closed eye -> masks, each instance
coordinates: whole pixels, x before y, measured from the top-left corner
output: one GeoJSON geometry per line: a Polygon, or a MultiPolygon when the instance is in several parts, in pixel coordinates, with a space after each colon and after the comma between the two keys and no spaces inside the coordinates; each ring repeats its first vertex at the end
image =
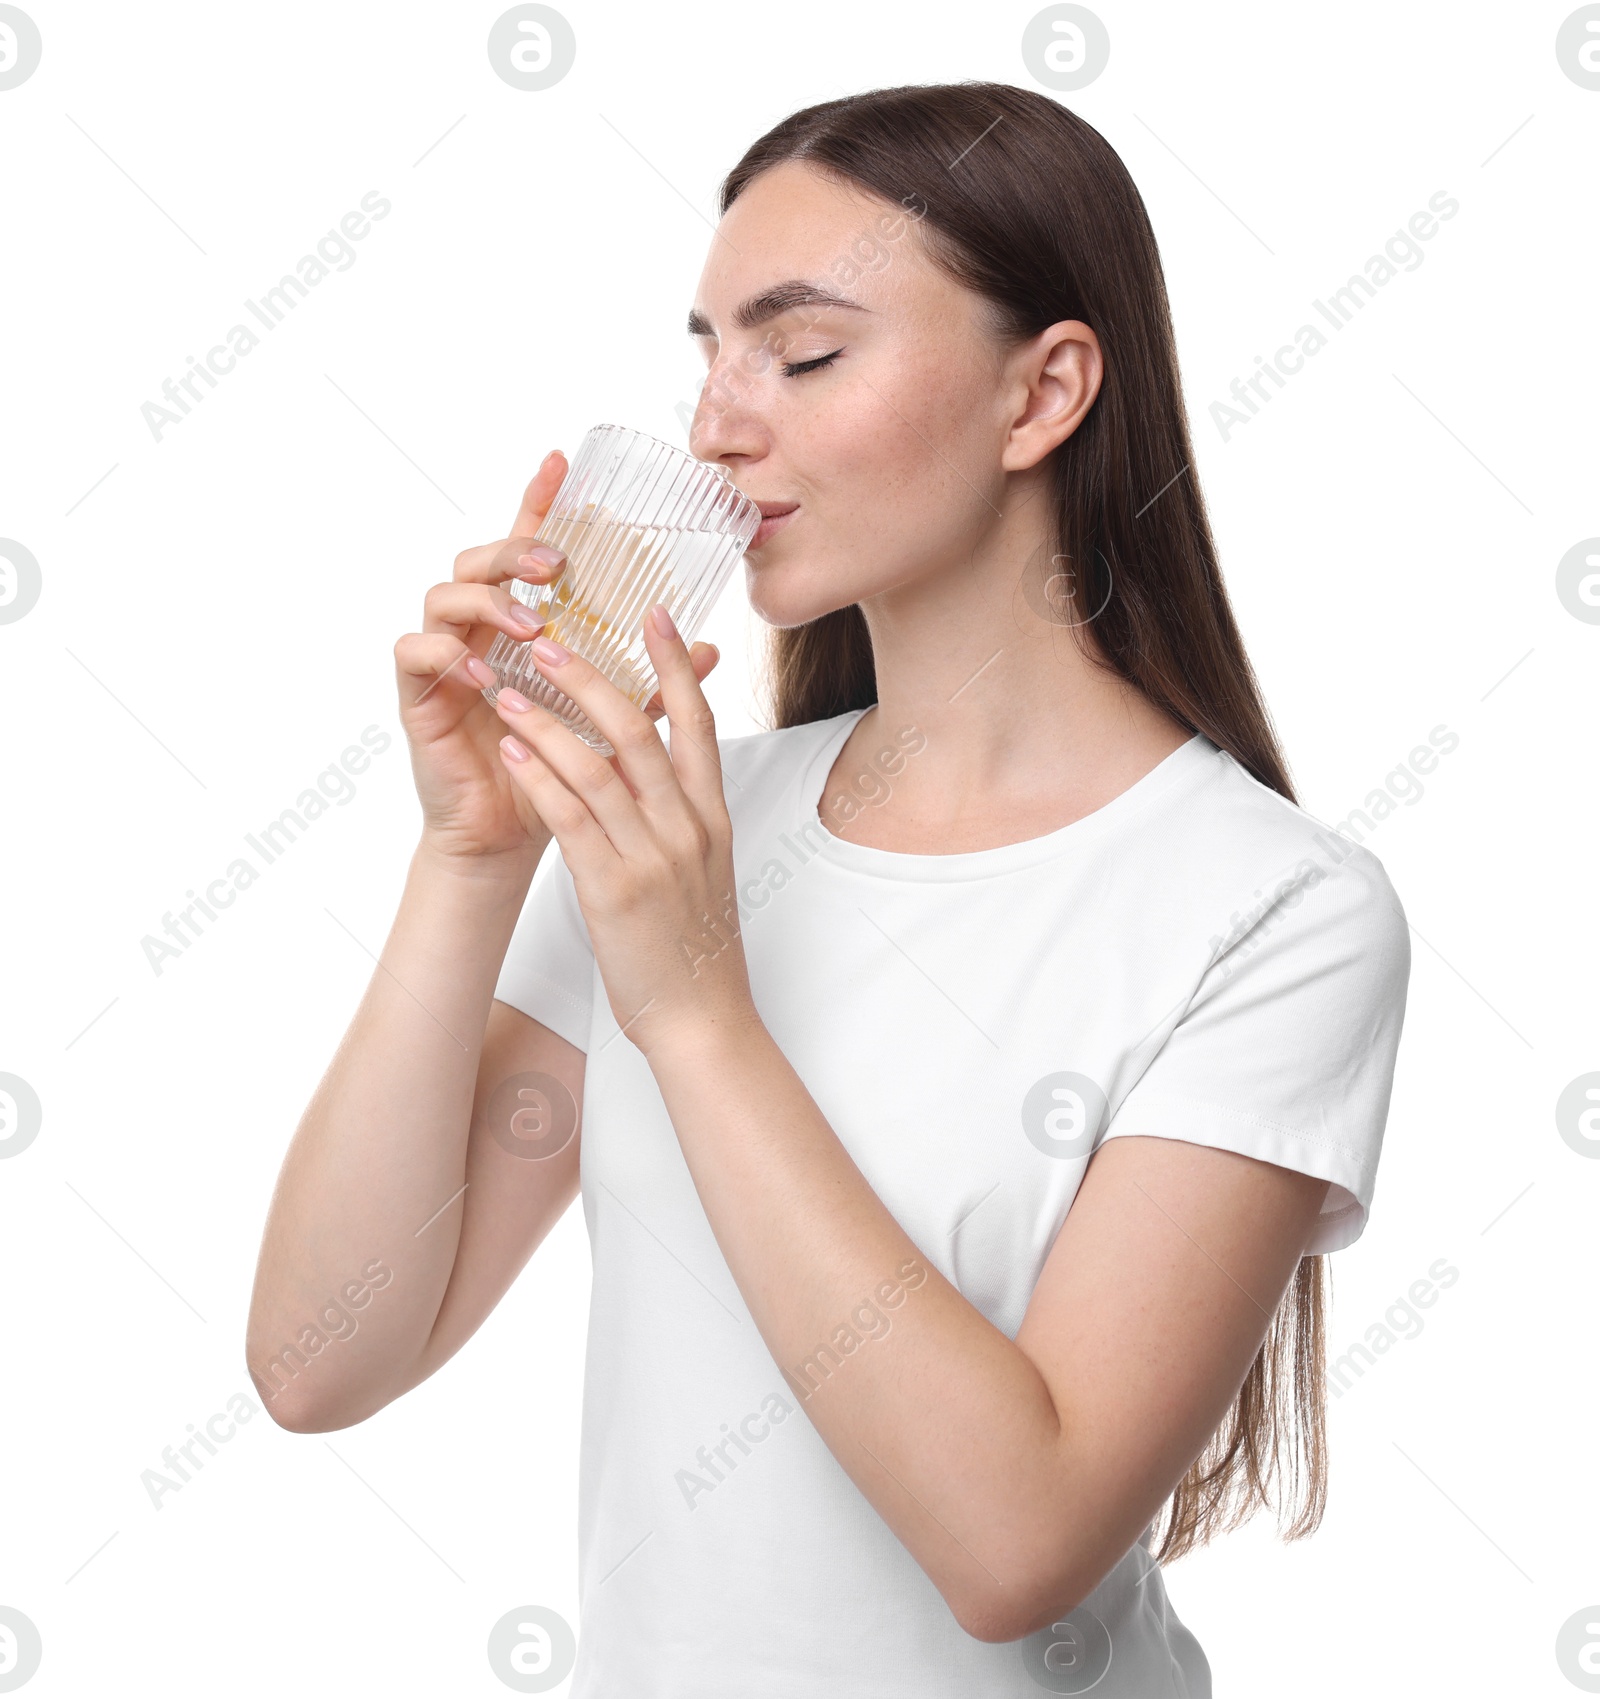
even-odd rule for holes
{"type": "Polygon", "coordinates": [[[782,376],[791,377],[805,374],[826,367],[845,350],[841,349],[829,354],[812,360],[795,363],[784,363],[782,367],[782,376]]]}

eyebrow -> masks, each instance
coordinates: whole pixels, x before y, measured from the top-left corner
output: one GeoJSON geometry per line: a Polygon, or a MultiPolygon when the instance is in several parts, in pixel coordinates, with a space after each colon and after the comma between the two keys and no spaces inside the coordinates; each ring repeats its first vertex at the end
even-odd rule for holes
{"type": "MultiPolygon", "coordinates": [[[[738,329],[749,329],[801,306],[819,306],[870,312],[869,308],[820,284],[805,279],[792,279],[781,282],[754,295],[737,307],[732,314],[732,323],[738,329]]],[[[688,334],[693,337],[714,335],[709,322],[698,310],[690,308],[687,323],[688,334]]]]}

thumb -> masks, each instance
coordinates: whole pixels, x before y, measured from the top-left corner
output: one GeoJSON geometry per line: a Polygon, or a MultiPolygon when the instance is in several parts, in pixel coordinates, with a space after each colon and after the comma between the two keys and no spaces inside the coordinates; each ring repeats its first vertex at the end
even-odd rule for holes
{"type": "Polygon", "coordinates": [[[545,519],[568,469],[568,464],[562,450],[554,449],[547,454],[526,488],[509,536],[514,538],[534,536],[545,519]]]}

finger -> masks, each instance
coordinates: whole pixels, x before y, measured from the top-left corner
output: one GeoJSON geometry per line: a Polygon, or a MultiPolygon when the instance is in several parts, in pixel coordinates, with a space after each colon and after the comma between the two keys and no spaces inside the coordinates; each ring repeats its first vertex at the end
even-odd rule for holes
{"type": "MultiPolygon", "coordinates": [[[[612,745],[618,765],[645,807],[680,813],[683,808],[682,790],[672,762],[651,720],[628,696],[588,660],[557,645],[564,659],[545,660],[536,645],[528,653],[536,668],[555,688],[571,698],[612,745]]],[[[557,771],[571,784],[574,776],[565,765],[558,765],[557,771]]],[[[587,748],[574,736],[573,743],[582,750],[587,748]]]]}
{"type": "Polygon", "coordinates": [[[645,641],[660,683],[660,692],[671,731],[671,760],[681,791],[708,821],[726,807],[714,717],[688,650],[663,606],[658,603],[644,618],[645,641]],[[658,616],[666,616],[669,632],[664,634],[656,624],[658,616]]]}
{"type": "MultiPolygon", "coordinates": [[[[639,793],[625,771],[619,754],[602,757],[553,713],[514,690],[501,688],[493,705],[508,730],[534,750],[570,793],[582,802],[619,853],[631,856],[647,854],[653,846],[652,826],[642,810],[639,793]]],[[[650,722],[635,710],[640,723],[654,736],[650,722]]],[[[679,791],[679,807],[686,807],[679,791]]]]}
{"type": "MultiPolygon", "coordinates": [[[[698,641],[691,646],[690,656],[697,680],[703,682],[720,659],[720,652],[715,645],[698,641]]],[[[665,711],[659,688],[651,697],[644,710],[653,720],[659,718],[665,711]]]]}
{"type": "Polygon", "coordinates": [[[430,634],[443,632],[466,640],[466,633],[476,627],[496,627],[518,642],[527,642],[542,630],[545,622],[541,616],[499,586],[451,582],[434,585],[425,595],[423,632],[430,634]]]}
{"type": "MultiPolygon", "coordinates": [[[[582,868],[603,875],[620,852],[584,800],[566,784],[542,753],[529,744],[525,728],[519,725],[517,733],[504,736],[499,743],[500,758],[510,780],[557,841],[569,871],[577,878],[582,868]]],[[[586,749],[567,729],[547,716],[565,736],[586,749]]],[[[536,708],[525,720],[545,712],[536,708]]]]}
{"type": "Polygon", "coordinates": [[[559,576],[565,567],[565,552],[534,541],[530,535],[515,535],[463,550],[454,560],[452,581],[500,584],[513,579],[522,579],[537,585],[547,584],[559,576]]]}
{"type": "Polygon", "coordinates": [[[562,451],[553,448],[547,455],[525,489],[519,509],[510,531],[511,536],[532,537],[545,518],[568,469],[568,464],[562,451]]]}
{"type": "Polygon", "coordinates": [[[508,537],[465,550],[456,558],[453,577],[461,581],[502,583],[520,577],[540,584],[558,576],[565,565],[564,551],[534,541],[567,472],[567,461],[560,450],[550,450],[526,488],[508,537]],[[541,551],[531,563],[521,558],[531,546],[541,551]]]}
{"type": "Polygon", "coordinates": [[[458,639],[443,634],[431,635],[409,633],[401,636],[393,646],[402,708],[416,707],[442,683],[462,693],[476,693],[496,681],[493,671],[458,639]]]}

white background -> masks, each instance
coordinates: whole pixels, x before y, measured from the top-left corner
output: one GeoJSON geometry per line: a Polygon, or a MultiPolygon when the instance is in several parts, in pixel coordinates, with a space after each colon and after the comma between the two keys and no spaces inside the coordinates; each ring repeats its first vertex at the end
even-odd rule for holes
{"type": "MultiPolygon", "coordinates": [[[[485,41],[502,5],[61,6],[28,0],[45,45],[39,71],[0,98],[4,230],[0,530],[38,557],[44,588],[32,613],[0,628],[4,832],[0,1062],[43,1101],[39,1138],[0,1168],[5,1473],[0,1602],[27,1613],[45,1639],[31,1693],[505,1693],[485,1655],[491,1624],[531,1601],[575,1617],[575,1471],[589,1247],[572,1209],[479,1334],[437,1377],[354,1430],[295,1437],[259,1415],[155,1510],[140,1475],[243,1390],[243,1326],[263,1216],[286,1143],[366,984],[393,914],[420,818],[396,714],[391,647],[463,546],[503,536],[539,458],[610,419],[680,442],[704,364],[682,329],[710,237],[716,183],[754,137],[793,109],[857,88],[978,77],[1035,86],[1018,47],[1035,5],[563,5],[579,43],[573,71],[551,90],[520,93],[491,72],[485,41]],[[140,944],[373,724],[394,737],[357,786],[158,976],[140,944]],[[139,412],[374,188],[394,209],[273,333],[158,442],[139,412]]],[[[1385,1692],[1571,1694],[1554,1654],[1560,1625],[1600,1600],[1594,1534],[1594,1241],[1600,1170],[1557,1135],[1556,1097],[1599,1063],[1594,966],[1596,626],[1570,614],[1555,594],[1557,560],[1600,528],[1596,489],[1593,192],[1600,99],[1561,73],[1554,43],[1570,5],[1103,4],[1110,65],[1067,102],[1118,148],[1147,202],[1165,262],[1199,461],[1231,593],[1307,810],[1342,820],[1442,723],[1460,743],[1370,837],[1414,923],[1412,987],[1373,1219],[1362,1241],[1335,1256],[1331,1355],[1360,1340],[1440,1257],[1460,1278],[1331,1408],[1332,1505],[1313,1541],[1282,1546],[1268,1517],[1168,1571],[1170,1596],[1211,1657],[1219,1699],[1385,1692]],[[1226,442],[1207,412],[1441,189],[1461,204],[1423,254],[1226,442]]],[[[737,572],[705,633],[725,651],[708,691],[724,737],[761,729],[751,682],[758,633],[737,572]]]]}

